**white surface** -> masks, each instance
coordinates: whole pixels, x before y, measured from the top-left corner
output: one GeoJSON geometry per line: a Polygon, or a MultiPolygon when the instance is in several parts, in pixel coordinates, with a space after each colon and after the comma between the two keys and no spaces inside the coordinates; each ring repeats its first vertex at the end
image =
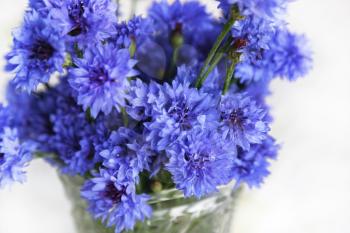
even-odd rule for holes
{"type": "MultiPolygon", "coordinates": [[[[350,145],[348,137],[350,129],[350,13],[350,0],[301,0],[291,5],[290,16],[291,27],[300,32],[306,32],[311,40],[314,51],[314,71],[306,78],[293,83],[284,82],[277,80],[272,85],[273,95],[270,99],[275,119],[273,134],[284,144],[278,161],[274,163],[271,176],[267,180],[265,185],[259,190],[246,190],[239,203],[234,222],[234,233],[350,233],[350,145]]],[[[74,233],[69,216],[69,207],[53,169],[41,162],[33,162],[29,170],[29,181],[24,185],[14,185],[11,191],[0,191],[0,233],[74,233]]],[[[10,44],[10,29],[19,24],[26,0],[2,0],[0,12],[0,55],[4,54],[10,44]]],[[[2,59],[0,65],[4,65],[2,59]]]]}

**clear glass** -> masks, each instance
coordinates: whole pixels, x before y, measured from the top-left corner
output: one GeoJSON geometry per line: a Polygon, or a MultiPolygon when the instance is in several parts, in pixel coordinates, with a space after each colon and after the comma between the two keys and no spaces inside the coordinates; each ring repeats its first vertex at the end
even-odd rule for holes
{"type": "MultiPolygon", "coordinates": [[[[133,231],[128,231],[128,233],[230,233],[233,218],[234,204],[239,191],[232,192],[232,186],[229,186],[220,188],[220,192],[201,199],[188,198],[184,198],[181,192],[175,189],[162,191],[158,194],[153,195],[150,204],[153,209],[153,217],[142,223],[138,223],[133,231]]],[[[98,221],[94,220],[86,210],[86,205],[85,201],[81,199],[79,190],[83,181],[82,178],[76,177],[60,176],[68,197],[72,204],[72,214],[76,227],[78,233],[114,233],[113,229],[109,229],[105,227],[98,221]]]]}

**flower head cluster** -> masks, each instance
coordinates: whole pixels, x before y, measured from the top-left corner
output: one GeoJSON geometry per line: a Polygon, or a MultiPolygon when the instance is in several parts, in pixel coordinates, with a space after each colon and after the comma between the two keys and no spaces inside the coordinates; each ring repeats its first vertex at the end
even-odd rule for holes
{"type": "Polygon", "coordinates": [[[38,0],[32,0],[31,6],[45,16],[48,16],[53,19],[60,31],[61,35],[65,36],[66,40],[78,43],[78,45],[85,45],[89,43],[98,42],[108,38],[113,33],[113,23],[117,22],[116,15],[116,6],[112,1],[108,0],[48,0],[44,1],[38,0]]]}
{"type": "Polygon", "coordinates": [[[18,182],[23,183],[26,178],[24,169],[32,159],[32,153],[34,149],[34,144],[26,143],[20,144],[16,129],[4,128],[4,129],[4,130],[0,137],[1,137],[0,148],[0,187],[6,186],[14,182],[18,182]]]}
{"type": "MultiPolygon", "coordinates": [[[[190,56],[194,53],[199,54],[206,53],[208,50],[207,44],[213,42],[219,32],[218,28],[218,24],[211,15],[206,12],[205,6],[201,5],[194,1],[190,1],[182,3],[178,0],[171,4],[164,0],[154,3],[149,10],[149,14],[154,23],[155,38],[164,48],[169,54],[170,52],[172,43],[182,43],[187,45],[183,60],[190,56]],[[193,52],[189,52],[189,50],[194,50],[193,52]]],[[[193,60],[193,57],[189,58],[193,60]]]]}
{"type": "Polygon", "coordinates": [[[184,191],[185,196],[193,196],[200,197],[211,193],[217,191],[217,187],[221,185],[227,184],[230,180],[236,156],[236,150],[234,144],[228,142],[226,143],[218,134],[208,131],[203,131],[199,129],[195,129],[179,140],[173,145],[169,151],[170,160],[166,167],[172,175],[177,188],[184,191]]]}
{"type": "Polygon", "coordinates": [[[129,84],[128,78],[136,75],[138,73],[133,68],[137,61],[130,59],[129,51],[126,49],[118,49],[113,44],[101,45],[99,44],[86,50],[84,54],[84,58],[74,60],[78,67],[69,70],[69,81],[73,89],[76,90],[78,97],[78,103],[82,105],[85,111],[90,108],[92,116],[96,117],[100,111],[108,115],[114,107],[119,111],[121,107],[125,107],[125,99],[129,84]]]}
{"type": "Polygon", "coordinates": [[[236,20],[232,28],[232,48],[235,55],[239,60],[235,70],[235,77],[242,83],[248,83],[260,81],[261,79],[269,80],[275,77],[281,77],[294,80],[305,75],[309,70],[311,66],[310,51],[306,45],[306,40],[304,36],[291,33],[286,27],[286,23],[280,16],[285,10],[287,0],[280,0],[220,0],[220,7],[226,12],[232,12],[225,17],[228,18],[237,17],[237,8],[243,19],[236,20]]]}
{"type": "Polygon", "coordinates": [[[311,59],[310,55],[311,53],[307,46],[307,41],[303,35],[296,35],[286,30],[274,29],[271,27],[266,31],[260,31],[254,39],[247,39],[246,41],[247,45],[242,48],[241,62],[237,66],[235,75],[239,78],[242,83],[251,82],[255,82],[264,79],[269,80],[275,77],[282,77],[290,80],[294,80],[305,75],[310,70],[311,64],[311,59]]]}
{"type": "Polygon", "coordinates": [[[8,186],[15,182],[23,183],[26,179],[26,174],[25,170],[32,158],[37,146],[35,142],[28,140],[19,140],[21,139],[16,126],[12,112],[9,106],[4,107],[4,106],[0,104],[0,168],[0,188],[8,186]]]}
{"type": "Polygon", "coordinates": [[[258,187],[263,183],[263,179],[271,173],[268,171],[269,163],[268,159],[275,159],[277,155],[279,147],[271,136],[269,136],[260,144],[253,145],[249,151],[243,151],[242,149],[238,149],[237,158],[233,167],[233,174],[235,179],[239,182],[243,182],[247,183],[251,187],[258,187]]]}
{"type": "Polygon", "coordinates": [[[61,72],[63,71],[62,67],[64,63],[65,49],[65,45],[57,28],[53,27],[53,22],[47,18],[43,18],[34,10],[26,12],[22,27],[16,32],[14,34],[14,41],[13,50],[6,55],[7,63],[6,70],[16,73],[13,83],[16,85],[16,88],[25,90],[29,92],[35,90],[39,83],[47,83],[51,75],[56,71],[61,72]]]}
{"type": "Polygon", "coordinates": [[[86,182],[82,190],[82,196],[88,200],[90,204],[89,206],[90,210],[96,218],[100,218],[104,221],[106,221],[108,226],[117,225],[116,233],[124,229],[131,230],[137,220],[143,220],[151,215],[151,210],[147,203],[148,195],[137,195],[135,189],[137,183],[139,183],[139,175],[142,171],[146,170],[150,171],[150,166],[154,154],[147,145],[142,143],[142,137],[129,128],[121,127],[116,131],[112,131],[106,139],[95,145],[96,152],[102,159],[102,167],[99,174],[95,174],[95,177],[86,182]]]}
{"type": "Polygon", "coordinates": [[[139,173],[145,170],[149,170],[152,159],[153,153],[151,149],[146,144],[142,143],[143,138],[139,135],[133,130],[124,127],[120,127],[117,131],[112,131],[107,139],[100,146],[96,152],[103,158],[103,166],[106,168],[115,170],[115,174],[119,183],[122,184],[134,184],[138,183],[139,173]]]}
{"type": "Polygon", "coordinates": [[[143,42],[152,34],[152,23],[150,19],[139,17],[141,16],[135,16],[133,18],[126,22],[126,21],[116,24],[116,30],[115,35],[110,39],[113,41],[119,46],[128,48],[132,43],[135,43],[139,44],[143,42]]]}
{"type": "Polygon", "coordinates": [[[285,10],[286,0],[219,0],[219,7],[224,11],[221,22],[207,11],[205,6],[195,1],[184,2],[176,0],[169,4],[166,0],[153,3],[145,17],[135,16],[126,21],[121,20],[116,11],[117,7],[111,0],[29,0],[29,6],[20,29],[14,33],[13,49],[6,57],[7,63],[6,69],[14,73],[14,78],[7,88],[7,107],[0,106],[0,187],[25,180],[25,168],[33,157],[40,157],[56,167],[65,176],[78,176],[85,181],[81,189],[81,197],[87,201],[89,213],[108,227],[113,227],[117,233],[133,229],[137,221],[143,221],[152,215],[150,204],[151,194],[163,188],[177,188],[187,197],[195,196],[199,198],[217,191],[219,187],[235,181],[237,186],[244,182],[251,187],[259,187],[269,173],[269,161],[276,158],[279,147],[269,133],[272,118],[265,100],[269,93],[269,82],[276,77],[293,80],[306,74],[310,66],[310,53],[303,37],[289,32],[280,14],[285,10]]]}
{"type": "Polygon", "coordinates": [[[40,147],[39,151],[46,151],[46,147],[48,146],[47,137],[52,134],[52,124],[50,120],[51,114],[55,112],[57,106],[56,103],[56,97],[64,92],[60,91],[66,87],[63,82],[62,84],[51,90],[46,92],[37,92],[35,95],[17,91],[12,83],[7,87],[7,102],[8,100],[7,115],[11,116],[10,122],[13,127],[17,128],[18,134],[20,138],[26,141],[28,140],[36,142],[37,146],[40,147]]]}
{"type": "Polygon", "coordinates": [[[32,154],[36,148],[36,144],[32,142],[27,141],[21,142],[19,137],[17,128],[14,127],[12,116],[10,113],[9,107],[5,107],[0,105],[0,167],[0,188],[11,185],[12,183],[17,182],[23,183],[26,179],[25,169],[29,163],[32,159],[32,154]]]}
{"type": "Polygon", "coordinates": [[[116,233],[119,233],[124,230],[132,230],[137,220],[141,220],[142,221],[151,216],[152,211],[147,202],[150,198],[144,194],[139,195],[135,193],[134,187],[131,187],[127,185],[121,185],[117,182],[114,173],[102,170],[95,178],[94,178],[87,181],[82,188],[81,194],[89,203],[89,209],[95,218],[101,218],[108,227],[116,226],[116,233]]]}
{"type": "Polygon", "coordinates": [[[51,126],[52,134],[46,136],[48,141],[47,150],[60,156],[60,162],[64,164],[62,167],[62,172],[72,174],[79,174],[83,175],[88,171],[93,168],[98,159],[95,155],[93,145],[94,127],[89,122],[85,113],[80,106],[75,106],[71,104],[74,100],[73,97],[68,94],[62,94],[56,98],[56,104],[57,108],[50,114],[50,119],[49,119],[51,126]]]}
{"type": "Polygon", "coordinates": [[[237,94],[233,96],[229,95],[222,97],[219,108],[220,110],[221,122],[219,131],[220,130],[224,138],[234,142],[238,146],[244,150],[249,150],[251,144],[259,144],[265,139],[267,134],[269,130],[268,123],[265,117],[267,112],[262,108],[256,105],[256,103],[252,100],[245,94],[237,94]]]}
{"type": "Polygon", "coordinates": [[[217,102],[218,102],[214,97],[207,93],[199,91],[195,88],[191,88],[184,84],[178,83],[174,81],[172,85],[166,84],[162,86],[154,83],[150,84],[149,90],[145,105],[151,104],[151,121],[143,123],[148,132],[147,135],[147,140],[151,143],[152,147],[158,150],[163,150],[172,143],[192,129],[196,127],[208,128],[209,129],[215,125],[216,119],[218,116],[216,108],[217,102]]]}
{"type": "Polygon", "coordinates": [[[242,20],[235,23],[232,29],[232,36],[234,39],[233,45],[238,52],[241,53],[240,61],[234,74],[239,78],[242,83],[246,82],[257,81],[262,79],[266,79],[274,74],[268,69],[264,69],[265,67],[266,60],[264,59],[265,51],[270,49],[270,43],[273,37],[276,30],[276,25],[269,21],[256,17],[250,16],[242,20]]]}
{"type": "Polygon", "coordinates": [[[304,76],[310,70],[311,66],[311,52],[308,46],[308,42],[304,35],[297,35],[292,33],[288,31],[280,31],[273,37],[273,41],[271,44],[271,50],[269,50],[265,56],[268,61],[270,61],[270,69],[274,71],[275,75],[291,80],[295,80],[299,77],[304,76]]]}

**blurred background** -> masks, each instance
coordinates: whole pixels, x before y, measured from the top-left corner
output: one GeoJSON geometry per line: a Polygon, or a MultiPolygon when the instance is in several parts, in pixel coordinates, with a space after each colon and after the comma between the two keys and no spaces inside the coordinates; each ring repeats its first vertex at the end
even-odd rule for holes
{"type": "MultiPolygon", "coordinates": [[[[350,140],[350,50],[350,0],[300,0],[290,3],[288,20],[293,31],[306,33],[310,40],[314,53],[314,69],[308,76],[293,83],[277,80],[272,83],[271,89],[273,94],[269,99],[275,121],[272,126],[273,134],[283,146],[278,161],[273,163],[272,172],[261,189],[250,190],[246,188],[240,197],[233,222],[234,228],[233,233],[350,233],[350,140]]],[[[0,233],[75,233],[70,216],[70,207],[54,169],[40,161],[34,161],[29,168],[27,184],[22,185],[16,184],[10,189],[0,191],[0,233]]],[[[11,31],[20,24],[28,0],[2,0],[0,11],[0,67],[4,66],[4,54],[8,51],[11,44],[11,31]]],[[[0,94],[3,101],[5,83],[10,77],[0,70],[0,94]]],[[[139,0],[138,12],[143,12],[149,1],[139,0]]],[[[215,1],[211,1],[208,11],[215,11],[216,6],[215,1]]],[[[123,5],[127,8],[130,1],[122,0],[123,5]]]]}

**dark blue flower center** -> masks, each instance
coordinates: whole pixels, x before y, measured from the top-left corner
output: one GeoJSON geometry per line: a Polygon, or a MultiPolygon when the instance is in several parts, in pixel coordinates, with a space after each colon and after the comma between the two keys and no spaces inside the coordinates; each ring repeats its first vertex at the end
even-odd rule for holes
{"type": "Polygon", "coordinates": [[[32,52],[31,57],[32,58],[42,60],[47,60],[52,57],[55,50],[50,44],[43,40],[38,40],[33,46],[31,52],[32,52]]]}
{"type": "Polygon", "coordinates": [[[113,182],[109,182],[106,187],[102,195],[103,197],[108,199],[112,201],[115,205],[116,204],[120,202],[122,197],[125,193],[125,188],[121,189],[123,190],[118,190],[115,186],[113,182]]]}
{"type": "Polygon", "coordinates": [[[84,32],[86,32],[86,28],[84,25],[85,20],[84,20],[83,16],[85,9],[83,1],[79,0],[76,1],[68,7],[68,11],[69,17],[73,24],[73,26],[71,30],[68,34],[72,36],[77,36],[84,32]]]}
{"type": "Polygon", "coordinates": [[[97,68],[99,69],[92,70],[90,75],[92,83],[97,84],[95,85],[101,86],[103,85],[109,80],[107,71],[106,70],[102,68],[97,68]]]}
{"type": "Polygon", "coordinates": [[[190,122],[189,123],[190,113],[190,109],[186,104],[182,103],[171,107],[169,110],[169,114],[174,118],[176,122],[180,124],[181,129],[186,130],[190,129],[192,128],[190,122]]]}
{"type": "Polygon", "coordinates": [[[193,154],[186,152],[185,151],[184,157],[185,161],[189,163],[191,167],[191,168],[199,170],[204,168],[206,163],[210,161],[209,155],[204,153],[198,154],[193,154]]]}
{"type": "Polygon", "coordinates": [[[236,108],[238,109],[235,109],[229,113],[222,113],[222,119],[228,122],[233,126],[237,126],[242,128],[244,126],[244,122],[245,122],[247,118],[244,114],[244,111],[240,108],[236,108]]]}

